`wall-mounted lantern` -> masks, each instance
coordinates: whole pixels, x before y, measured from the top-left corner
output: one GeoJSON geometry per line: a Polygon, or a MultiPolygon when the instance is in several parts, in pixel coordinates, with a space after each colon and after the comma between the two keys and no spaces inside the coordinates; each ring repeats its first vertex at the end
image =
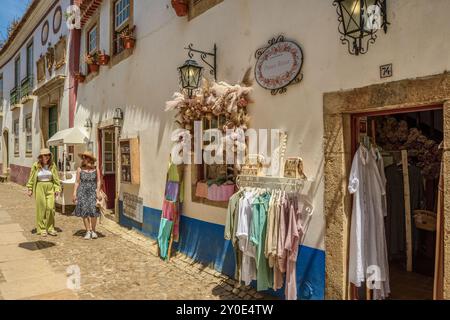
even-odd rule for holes
{"type": "Polygon", "coordinates": [[[113,117],[115,127],[116,126],[121,126],[121,124],[124,118],[122,109],[120,108],[116,108],[113,117]]]}
{"type": "Polygon", "coordinates": [[[191,98],[193,90],[199,87],[200,82],[203,68],[194,60],[187,60],[184,65],[179,68],[180,78],[182,88],[188,91],[188,94],[191,98]]]}
{"type": "Polygon", "coordinates": [[[88,129],[92,129],[93,125],[91,119],[89,118],[87,118],[85,122],[85,123],[84,127],[88,129]]]}
{"type": "Polygon", "coordinates": [[[340,24],[338,30],[341,35],[341,42],[348,45],[348,50],[350,54],[355,55],[364,54],[367,52],[369,45],[374,43],[377,37],[376,32],[382,28],[386,34],[389,22],[387,20],[387,0],[334,0],[333,5],[337,7],[338,20],[340,24]]]}
{"type": "Polygon", "coordinates": [[[193,58],[195,53],[199,53],[201,59],[204,63],[210,67],[210,73],[217,81],[217,66],[216,62],[217,54],[217,47],[215,44],[214,47],[213,52],[208,52],[197,50],[193,48],[193,44],[191,44],[184,50],[188,50],[188,54],[189,58],[184,64],[184,65],[178,68],[180,77],[180,80],[182,88],[188,91],[188,95],[191,97],[194,90],[198,88],[200,85],[202,74],[203,67],[200,66],[193,58]],[[207,60],[208,55],[213,58],[213,62],[209,63],[207,60]]]}

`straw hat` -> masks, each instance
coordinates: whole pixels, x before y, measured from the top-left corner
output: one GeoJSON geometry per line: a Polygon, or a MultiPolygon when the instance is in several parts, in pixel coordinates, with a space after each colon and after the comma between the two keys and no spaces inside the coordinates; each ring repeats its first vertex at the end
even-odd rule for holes
{"type": "Polygon", "coordinates": [[[85,152],[78,154],[80,158],[85,157],[87,157],[93,160],[93,162],[96,162],[97,160],[95,156],[90,152],[89,151],[85,151],[85,152]]]}
{"type": "Polygon", "coordinates": [[[39,157],[43,156],[44,155],[50,155],[52,154],[50,150],[48,148],[44,148],[40,150],[39,157]]]}

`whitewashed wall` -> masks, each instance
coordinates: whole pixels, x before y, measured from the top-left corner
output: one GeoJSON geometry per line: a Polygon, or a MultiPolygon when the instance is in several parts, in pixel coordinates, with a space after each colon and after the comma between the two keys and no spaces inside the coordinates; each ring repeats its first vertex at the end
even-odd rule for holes
{"type": "MultiPolygon", "coordinates": [[[[49,45],[54,46],[59,40],[61,35],[67,37],[67,43],[69,43],[68,30],[64,17],[64,13],[66,9],[70,4],[70,0],[64,0],[58,1],[54,7],[50,9],[55,1],[43,1],[26,23],[15,39],[11,49],[7,50],[0,58],[0,66],[7,62],[0,70],[3,74],[5,107],[4,105],[3,129],[9,129],[10,161],[11,164],[27,167],[31,167],[32,163],[36,160],[38,154],[41,147],[40,125],[39,102],[36,96],[21,107],[10,111],[10,92],[14,87],[14,65],[16,57],[20,54],[21,59],[20,72],[21,80],[26,76],[26,52],[28,44],[33,40],[33,54],[34,60],[33,64],[34,90],[38,86],[36,78],[37,73],[36,66],[36,62],[47,50],[49,45]],[[25,118],[30,112],[32,113],[33,133],[33,152],[31,157],[26,157],[25,146],[26,141],[25,130],[25,118]],[[53,19],[54,11],[60,5],[63,13],[61,29],[55,34],[53,31],[53,19]],[[13,124],[15,119],[19,119],[19,157],[14,157],[14,135],[13,124]],[[49,24],[49,36],[46,44],[42,46],[41,39],[41,30],[46,20],[49,24]],[[18,51],[15,47],[23,44],[18,51]]],[[[61,100],[60,107],[59,124],[60,128],[68,128],[69,121],[68,98],[68,81],[66,81],[64,91],[64,96],[61,100]]],[[[66,65],[50,75],[46,71],[46,82],[56,75],[68,75],[68,62],[66,65]]],[[[67,48],[66,61],[68,61],[69,53],[67,48]]],[[[0,164],[3,158],[0,157],[0,164]]]]}
{"type": "MultiPolygon", "coordinates": [[[[191,21],[176,16],[168,0],[148,1],[135,0],[135,23],[137,27],[137,47],[130,58],[111,68],[102,67],[99,76],[87,84],[80,85],[76,121],[81,127],[87,117],[91,117],[94,123],[111,117],[116,106],[125,109],[124,136],[141,136],[141,186],[135,190],[143,197],[145,206],[161,209],[167,163],[171,145],[169,138],[174,127],[173,114],[164,113],[164,104],[178,88],[177,68],[188,58],[183,47],[190,43],[203,50],[211,50],[215,42],[218,47],[218,79],[232,83],[239,81],[247,68],[255,64],[254,51],[265,45],[270,38],[281,34],[300,43],[305,56],[303,72],[304,80],[299,84],[289,88],[287,93],[275,97],[255,83],[254,103],[250,108],[252,128],[281,128],[288,132],[287,156],[301,156],[304,160],[306,174],[312,181],[306,192],[314,199],[315,213],[305,244],[317,248],[323,248],[324,219],[323,214],[323,93],[364,86],[371,84],[442,73],[450,68],[450,22],[448,16],[450,1],[390,0],[388,16],[391,23],[387,34],[379,32],[377,41],[365,55],[356,57],[348,54],[347,49],[339,40],[337,14],[331,0],[227,0],[191,21]],[[394,77],[381,81],[378,66],[393,62],[394,77]]],[[[184,205],[186,215],[214,223],[225,223],[225,210],[188,202],[184,205]]],[[[104,1],[101,7],[101,49],[109,50],[109,29],[110,1],[104,1]]],[[[187,200],[191,189],[187,188],[187,200]]]]}

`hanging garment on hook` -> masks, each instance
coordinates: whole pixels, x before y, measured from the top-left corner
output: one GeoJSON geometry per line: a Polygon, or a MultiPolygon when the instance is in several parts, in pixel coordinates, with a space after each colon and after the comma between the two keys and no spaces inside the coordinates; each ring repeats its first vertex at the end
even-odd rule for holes
{"type": "Polygon", "coordinates": [[[253,218],[252,219],[250,234],[250,240],[255,246],[256,250],[255,254],[257,271],[257,291],[263,291],[273,287],[273,275],[270,269],[267,259],[264,254],[266,234],[267,230],[267,215],[269,207],[269,203],[271,198],[269,193],[264,193],[255,199],[252,205],[253,218]]]}
{"type": "Polygon", "coordinates": [[[239,214],[236,235],[239,241],[239,248],[242,252],[242,256],[241,277],[246,285],[250,285],[252,280],[256,280],[256,263],[255,261],[256,249],[254,245],[250,240],[250,227],[253,219],[252,204],[255,196],[253,192],[244,192],[244,196],[239,201],[239,214]]]}
{"type": "Polygon", "coordinates": [[[361,286],[369,276],[368,272],[371,272],[369,267],[376,266],[380,269],[378,271],[379,279],[376,285],[383,285],[385,289],[382,293],[380,298],[385,298],[390,293],[388,284],[389,280],[389,267],[387,259],[387,249],[384,222],[384,215],[382,201],[382,196],[385,195],[385,188],[372,152],[370,152],[364,146],[360,146],[354,157],[350,174],[348,189],[350,193],[354,195],[351,222],[350,235],[349,270],[349,281],[357,287],[361,286]]]}
{"type": "Polygon", "coordinates": [[[226,220],[224,237],[226,240],[230,240],[234,249],[235,257],[235,280],[241,282],[242,253],[239,249],[239,241],[236,235],[238,221],[239,215],[239,201],[244,191],[239,191],[230,198],[228,207],[226,220]]]}

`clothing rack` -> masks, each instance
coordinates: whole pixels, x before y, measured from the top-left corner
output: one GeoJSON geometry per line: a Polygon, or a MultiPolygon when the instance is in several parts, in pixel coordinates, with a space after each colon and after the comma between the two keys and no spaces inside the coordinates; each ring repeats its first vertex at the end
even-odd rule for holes
{"type": "Polygon", "coordinates": [[[290,178],[280,177],[262,176],[238,175],[236,179],[236,184],[239,189],[247,187],[254,187],[270,189],[277,189],[290,192],[295,192],[299,193],[303,189],[306,179],[300,178],[290,178]]]}

